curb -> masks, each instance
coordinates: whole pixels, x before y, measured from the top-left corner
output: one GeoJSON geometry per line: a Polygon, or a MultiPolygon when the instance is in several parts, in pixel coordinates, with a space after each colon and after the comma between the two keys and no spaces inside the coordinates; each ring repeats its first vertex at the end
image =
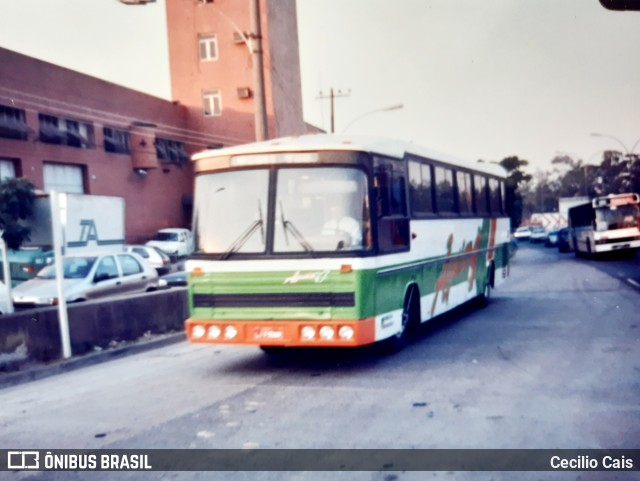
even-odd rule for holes
{"type": "Polygon", "coordinates": [[[186,335],[183,331],[178,333],[166,335],[152,340],[137,342],[113,349],[88,354],[77,357],[64,360],[58,360],[46,365],[35,365],[16,372],[0,373],[0,389],[2,389],[72,371],[105,362],[163,347],[186,340],[186,335]]]}

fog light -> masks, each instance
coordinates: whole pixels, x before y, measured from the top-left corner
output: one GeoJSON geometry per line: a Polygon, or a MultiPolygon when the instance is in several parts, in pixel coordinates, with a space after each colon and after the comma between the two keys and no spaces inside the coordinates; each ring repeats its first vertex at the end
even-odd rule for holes
{"type": "Polygon", "coordinates": [[[191,333],[193,338],[198,339],[202,338],[205,334],[205,328],[201,325],[195,325],[192,329],[191,333]]]}
{"type": "Polygon", "coordinates": [[[219,338],[221,334],[221,330],[220,327],[213,325],[215,326],[210,326],[207,332],[207,337],[210,339],[215,339],[219,338]]]}
{"type": "Polygon", "coordinates": [[[301,338],[304,340],[311,340],[315,338],[316,332],[314,327],[312,326],[303,326],[301,330],[301,338]]]}
{"type": "Polygon", "coordinates": [[[224,333],[224,337],[229,340],[234,338],[238,335],[238,331],[235,326],[230,325],[225,327],[224,333]]]}
{"type": "Polygon", "coordinates": [[[324,340],[329,340],[333,338],[335,333],[334,328],[330,326],[322,326],[320,329],[319,333],[320,337],[324,340]]]}
{"type": "Polygon", "coordinates": [[[341,340],[350,340],[353,338],[354,334],[354,329],[350,326],[341,326],[338,333],[341,340]]]}

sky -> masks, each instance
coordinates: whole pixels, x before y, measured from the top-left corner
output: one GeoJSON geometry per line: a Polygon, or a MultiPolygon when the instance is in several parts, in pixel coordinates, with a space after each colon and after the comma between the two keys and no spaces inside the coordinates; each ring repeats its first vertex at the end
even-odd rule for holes
{"type": "MultiPolygon", "coordinates": [[[[377,135],[405,140],[469,160],[498,161],[513,154],[530,162],[530,170],[551,169],[550,161],[561,152],[597,165],[604,149],[631,150],[640,137],[640,12],[615,12],[606,10],[595,0],[326,0],[297,0],[304,120],[329,131],[330,127],[329,101],[318,97],[326,96],[331,88],[344,94],[335,100],[336,132],[377,135]],[[382,109],[399,104],[404,107],[389,112],[382,109]]],[[[163,98],[170,98],[170,85],[164,0],[144,6],[126,6],[114,0],[0,0],[0,46],[163,98]]],[[[634,151],[640,152],[640,141],[634,151]]]]}

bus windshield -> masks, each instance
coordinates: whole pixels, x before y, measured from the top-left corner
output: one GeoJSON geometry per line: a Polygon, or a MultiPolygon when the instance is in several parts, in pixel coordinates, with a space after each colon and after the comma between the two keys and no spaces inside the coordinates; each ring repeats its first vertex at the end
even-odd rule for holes
{"type": "Polygon", "coordinates": [[[311,255],[320,252],[363,249],[370,246],[362,232],[369,229],[369,219],[366,174],[359,169],[348,167],[316,167],[297,168],[280,167],[272,177],[266,168],[232,171],[200,175],[196,179],[194,226],[197,240],[197,252],[219,254],[226,258],[238,253],[247,254],[267,254],[267,248],[278,254],[307,252],[311,255]],[[270,178],[275,184],[274,189],[269,188],[270,178]],[[268,234],[273,237],[272,242],[267,238],[268,234]],[[266,225],[270,219],[273,225],[266,225]]]}
{"type": "Polygon", "coordinates": [[[596,225],[598,231],[603,231],[637,227],[640,220],[640,212],[637,204],[630,204],[616,207],[595,209],[596,225]]]}

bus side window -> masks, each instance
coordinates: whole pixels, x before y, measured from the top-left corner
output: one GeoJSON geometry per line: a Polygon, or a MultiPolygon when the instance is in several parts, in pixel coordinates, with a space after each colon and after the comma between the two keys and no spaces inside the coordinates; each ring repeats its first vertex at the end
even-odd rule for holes
{"type": "Polygon", "coordinates": [[[475,201],[476,213],[479,215],[486,215],[488,212],[488,204],[487,185],[487,181],[485,177],[477,174],[474,177],[474,185],[475,201]]]}
{"type": "Polygon", "coordinates": [[[374,177],[374,185],[376,192],[377,206],[377,229],[378,247],[381,252],[395,252],[409,249],[409,220],[407,216],[406,187],[404,171],[400,166],[394,166],[390,160],[385,162],[377,158],[374,177]]]}

